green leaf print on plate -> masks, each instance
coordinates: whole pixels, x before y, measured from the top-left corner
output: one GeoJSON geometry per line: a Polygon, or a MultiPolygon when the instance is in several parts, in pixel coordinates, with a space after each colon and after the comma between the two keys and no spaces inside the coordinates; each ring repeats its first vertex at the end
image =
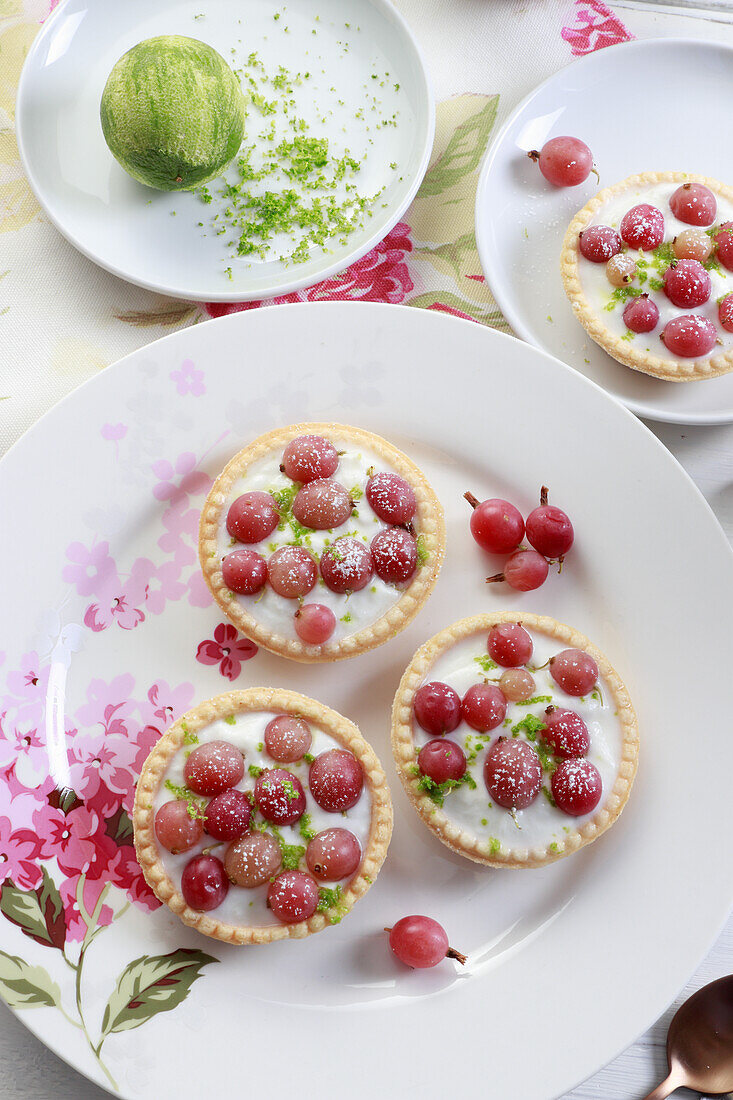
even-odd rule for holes
{"type": "Polygon", "coordinates": [[[61,994],[59,988],[43,967],[32,966],[20,958],[0,951],[0,993],[8,1005],[15,1009],[41,1007],[60,1007],[61,994]]]}
{"type": "Polygon", "coordinates": [[[102,1037],[139,1027],[159,1013],[172,1010],[186,998],[194,981],[200,976],[201,967],[217,961],[214,957],[193,949],[179,949],[167,955],[141,957],[128,965],[118,979],[116,988],[110,997],[105,1009],[102,1025],[102,1037]]]}
{"type": "Polygon", "coordinates": [[[0,910],[5,917],[20,928],[23,933],[41,945],[63,949],[66,936],[66,926],[62,899],[55,884],[44,867],[42,871],[42,882],[35,891],[23,891],[10,882],[4,886],[0,900],[0,910]]]}

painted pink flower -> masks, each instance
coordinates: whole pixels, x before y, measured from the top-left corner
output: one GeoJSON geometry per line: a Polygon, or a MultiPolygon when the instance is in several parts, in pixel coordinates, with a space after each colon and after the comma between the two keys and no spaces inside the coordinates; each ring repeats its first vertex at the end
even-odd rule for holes
{"type": "Polygon", "coordinates": [[[10,878],[16,886],[27,890],[36,888],[41,878],[41,872],[37,862],[41,849],[41,845],[34,832],[28,829],[13,830],[13,826],[9,818],[0,816],[0,884],[10,878]]]}
{"type": "Polygon", "coordinates": [[[187,586],[188,592],[188,601],[191,606],[203,608],[210,606],[213,602],[213,598],[210,591],[205,582],[203,576],[200,572],[194,572],[190,578],[187,586]]]}
{"type": "Polygon", "coordinates": [[[164,610],[167,602],[176,602],[186,592],[186,585],[178,580],[182,567],[175,561],[166,561],[157,567],[150,559],[138,558],[133,564],[130,576],[131,582],[146,593],[145,608],[153,614],[161,614],[164,610]]]}
{"type": "Polygon", "coordinates": [[[97,543],[88,548],[78,541],[69,545],[66,550],[66,556],[72,564],[65,566],[62,572],[63,579],[75,586],[78,594],[84,596],[99,594],[112,579],[117,577],[115,562],[109,554],[109,544],[105,542],[97,543]]]}
{"type": "Polygon", "coordinates": [[[106,440],[116,442],[125,437],[127,433],[128,429],[126,425],[122,423],[106,423],[102,426],[100,434],[106,440]]]}
{"type": "Polygon", "coordinates": [[[193,684],[185,682],[175,687],[169,686],[165,680],[160,680],[153,683],[147,693],[147,703],[142,703],[140,708],[144,721],[157,724],[161,730],[165,729],[171,722],[185,712],[192,704],[195,691],[193,684]]]}
{"type": "Polygon", "coordinates": [[[11,722],[4,713],[0,718],[0,769],[13,764],[15,775],[24,788],[31,790],[36,788],[48,774],[49,762],[45,739],[33,724],[11,722]]]}
{"type": "Polygon", "coordinates": [[[148,589],[144,577],[138,572],[122,583],[115,573],[100,592],[98,600],[92,603],[86,608],[83,619],[84,624],[93,632],[100,632],[115,624],[126,630],[134,629],[146,618],[143,609],[147,601],[148,589]]]}
{"type": "Polygon", "coordinates": [[[392,303],[401,303],[414,286],[404,259],[406,253],[412,250],[409,225],[400,222],[377,246],[343,272],[307,290],[305,295],[309,301],[324,300],[357,300],[392,303]]]}
{"type": "Polygon", "coordinates": [[[576,0],[575,9],[576,23],[572,26],[565,26],[561,32],[561,37],[570,44],[572,54],[576,56],[583,55],[608,46],[633,39],[633,35],[629,33],[621,21],[602,0],[576,0]]]}
{"type": "Polygon", "coordinates": [[[7,781],[12,775],[12,769],[0,769],[0,816],[9,818],[15,830],[24,829],[34,830],[33,817],[39,806],[45,804],[45,794],[41,791],[31,791],[26,788],[7,781]]]}
{"type": "Polygon", "coordinates": [[[108,880],[126,892],[130,900],[151,912],[155,911],[161,904],[148,886],[136,858],[134,848],[126,845],[120,847],[110,862],[107,870],[108,880]]]}
{"type": "Polygon", "coordinates": [[[34,814],[34,828],[39,839],[42,843],[41,858],[46,859],[56,858],[59,867],[65,875],[87,872],[98,857],[97,847],[94,839],[99,827],[99,820],[96,814],[84,806],[79,806],[66,814],[51,805],[47,805],[34,814]]]}
{"type": "Polygon", "coordinates": [[[203,371],[196,369],[194,362],[190,359],[184,359],[179,370],[171,372],[169,377],[175,382],[178,394],[182,396],[188,394],[199,396],[205,394],[206,390],[203,371]]]}
{"type": "Polygon", "coordinates": [[[179,455],[174,464],[165,459],[157,461],[152,465],[152,471],[159,480],[153,489],[153,495],[160,501],[167,501],[172,504],[187,503],[187,495],[197,495],[208,490],[212,483],[212,479],[201,471],[196,470],[197,461],[195,455],[189,451],[179,455]],[[173,480],[180,477],[180,481],[173,480]]]}
{"type": "MultiPolygon", "coordinates": [[[[82,941],[87,931],[87,926],[80,912],[77,900],[77,892],[81,876],[76,875],[60,883],[59,890],[64,906],[68,941],[82,941]]],[[[86,878],[84,882],[82,896],[85,908],[88,914],[92,914],[106,885],[104,878],[86,878]]],[[[107,905],[102,905],[97,922],[98,926],[107,926],[111,924],[114,916],[112,908],[107,905]]]]}
{"type": "Polygon", "coordinates": [[[218,664],[221,675],[232,681],[237,678],[241,670],[241,663],[252,658],[258,651],[258,647],[248,639],[240,638],[234,626],[230,624],[221,623],[215,628],[213,640],[208,639],[200,643],[197,650],[196,658],[201,664],[214,665],[218,664]]]}
{"type": "Polygon", "coordinates": [[[18,704],[33,703],[45,700],[49,671],[49,666],[43,667],[37,653],[33,651],[25,654],[21,657],[19,670],[8,672],[7,677],[7,688],[10,694],[14,696],[18,704]]]}
{"type": "Polygon", "coordinates": [[[197,539],[200,514],[199,508],[188,508],[188,498],[186,497],[165,509],[162,516],[162,522],[167,532],[158,539],[158,546],[167,553],[179,554],[185,547],[184,539],[187,538],[195,542],[197,539]]]}

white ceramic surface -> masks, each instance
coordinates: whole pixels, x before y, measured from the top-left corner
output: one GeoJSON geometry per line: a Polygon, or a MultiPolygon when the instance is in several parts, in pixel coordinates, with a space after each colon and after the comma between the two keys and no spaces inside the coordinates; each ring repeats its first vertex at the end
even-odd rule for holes
{"type": "Polygon", "coordinates": [[[558,272],[562,238],[573,215],[601,188],[643,171],[690,170],[733,184],[733,148],[719,137],[728,130],[729,103],[733,94],[733,48],[724,45],[685,39],[646,39],[598,50],[554,74],[516,107],[494,140],[483,165],[476,198],[476,238],[482,266],[496,300],[515,332],[597,382],[639,415],[680,424],[733,422],[733,374],[706,381],[680,384],[654,379],[619,364],[591,340],[573,315],[558,272]],[[581,137],[592,149],[600,176],[600,185],[593,174],[578,187],[558,189],[551,186],[525,154],[560,133],[581,137]]]}
{"type": "MultiPolygon", "coordinates": [[[[171,551],[169,522],[180,489],[194,517],[207,481],[248,437],[295,418],[348,420],[388,436],[423,466],[446,506],[449,556],[433,597],[409,628],[387,645],[338,668],[297,666],[261,652],[243,664],[234,686],[269,683],[305,691],[355,718],[386,764],[396,801],[396,832],[381,878],[345,922],[305,941],[237,951],[200,939],[165,912],[130,909],[90,947],[85,994],[88,1029],[97,1036],[105,1002],[118,972],[137,956],[186,947],[215,955],[176,1010],[106,1039],[103,1056],[124,1097],[200,1096],[202,1072],[213,1089],[229,1087],[232,1073],[221,1040],[235,1050],[247,1039],[247,1088],[286,1100],[298,1071],[304,1096],[346,1079],[355,1100],[374,1096],[374,1080],[359,1071],[361,1043],[376,1051],[378,1071],[394,1094],[447,1094],[459,1081],[462,1096],[551,1100],[622,1050],[659,1015],[709,948],[733,900],[733,871],[718,855],[733,822],[729,791],[733,744],[720,734],[719,670],[733,659],[733,642],[722,610],[733,601],[733,561],[729,545],[704,500],[673,458],[629,413],[579,376],[516,340],[442,315],[375,305],[320,304],[238,314],[178,333],[121,361],[60,403],[0,463],[0,506],[4,515],[26,514],[23,540],[0,543],[0,570],[15,579],[0,595],[5,655],[0,678],[30,649],[53,654],[55,714],[76,714],[94,679],[133,676],[136,698],[153,679],[189,684],[197,699],[231,686],[218,667],[196,661],[197,645],[210,638],[221,616],[195,599],[196,563],[184,555],[180,579],[188,588],[162,610],[144,603],[145,620],[93,629],[86,596],[60,575],[80,553],[72,544],[107,541],[122,579],[142,556],[158,565],[171,551]],[[452,855],[417,822],[394,778],[388,747],[388,709],[402,670],[421,641],[457,617],[502,606],[553,614],[587,632],[617,665],[637,706],[642,736],[641,766],[632,797],[618,825],[589,849],[538,872],[485,871],[452,855]],[[496,565],[469,539],[463,490],[509,496],[527,512],[543,482],[576,523],[577,543],[563,570],[536,593],[521,596],[483,584],[496,565]],[[453,943],[471,956],[466,970],[405,971],[389,957],[380,928],[407,912],[430,912],[447,926],[453,943]],[[448,1023],[460,1033],[461,1061],[413,1056],[448,1023]],[[52,457],[55,487],[28,513],[26,487],[47,485],[52,457]],[[197,372],[198,396],[181,385],[183,362],[197,372]],[[177,1057],[182,1041],[196,1040],[200,1063],[177,1057]],[[276,1074],[286,1035],[289,1074],[276,1074]],[[247,369],[266,360],[268,372],[247,369]]],[[[44,1042],[100,1084],[105,1083],[81,1034],[52,1007],[20,1014],[44,1042]]],[[[1,950],[52,970],[67,1009],[73,1001],[72,977],[55,952],[35,944],[7,920],[0,920],[1,950]]]]}
{"type": "MultiPolygon", "coordinates": [[[[25,172],[46,213],[71,243],[104,268],[133,283],[176,297],[210,301],[242,301],[286,294],[342,270],[382,240],[411,202],[427,166],[434,132],[434,103],[422,57],[407,25],[387,0],[325,0],[315,6],[308,0],[204,0],[131,0],[112,6],[104,0],[65,0],[53,13],[30,49],[18,89],[16,117],[18,142],[25,172]],[[194,194],[157,192],[132,180],[114,160],[104,141],[99,120],[99,102],[109,71],[120,56],[139,40],[161,34],[180,34],[198,38],[215,47],[236,69],[254,50],[273,76],[282,65],[292,73],[311,71],[311,77],[293,90],[298,115],[310,123],[309,135],[329,138],[330,150],[340,156],[347,150],[363,164],[354,180],[361,195],[370,196],[385,188],[370,208],[373,214],[342,243],[330,240],[327,253],[313,246],[308,262],[288,265],[276,259],[232,258],[223,238],[197,226],[212,213],[194,194]],[[371,111],[375,94],[380,110],[371,111]],[[394,118],[395,124],[376,124],[394,118]]],[[[244,141],[251,142],[258,115],[253,110],[244,141]]]]}

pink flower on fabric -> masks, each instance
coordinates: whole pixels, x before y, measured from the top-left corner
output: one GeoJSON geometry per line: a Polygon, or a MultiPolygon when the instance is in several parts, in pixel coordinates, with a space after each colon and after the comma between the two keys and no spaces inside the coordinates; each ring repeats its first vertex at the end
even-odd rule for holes
{"type": "Polygon", "coordinates": [[[39,809],[34,816],[34,827],[38,837],[42,843],[41,858],[46,859],[56,858],[59,867],[66,876],[88,871],[97,858],[97,849],[94,838],[99,828],[99,820],[96,814],[82,805],[65,814],[59,809],[46,805],[43,809],[39,809]]]}
{"type": "Polygon", "coordinates": [[[443,312],[459,318],[472,321],[476,321],[476,319],[470,315],[453,307],[439,303],[435,303],[427,307],[427,310],[443,312]]]}
{"type": "Polygon", "coordinates": [[[182,396],[189,394],[193,396],[201,396],[207,391],[204,382],[204,372],[196,369],[194,362],[190,359],[185,359],[182,363],[180,369],[170,373],[171,380],[175,381],[178,394],[182,396]]]}
{"type": "Polygon", "coordinates": [[[561,37],[570,44],[572,54],[577,57],[617,43],[632,40],[634,36],[630,34],[621,21],[602,0],[576,0],[575,8],[576,24],[564,27],[561,32],[561,37]]]}
{"type": "Polygon", "coordinates": [[[404,223],[399,223],[377,246],[343,272],[307,290],[306,295],[309,301],[326,300],[358,300],[378,302],[399,303],[403,301],[407,293],[413,290],[414,286],[404,259],[406,253],[412,250],[412,243],[409,237],[410,227],[404,223]]]}
{"type": "MultiPolygon", "coordinates": [[[[63,902],[67,927],[67,941],[82,941],[87,931],[87,927],[81,915],[77,901],[77,890],[80,876],[76,875],[64,881],[58,888],[63,902]]],[[[106,883],[104,878],[91,878],[87,877],[84,883],[82,896],[87,913],[92,914],[106,883]]],[[[112,908],[103,904],[97,922],[99,926],[107,926],[111,924],[114,916],[112,908]]]]}
{"type": "Polygon", "coordinates": [[[286,295],[264,300],[252,301],[237,303],[204,303],[204,308],[211,317],[218,317],[269,305],[292,304],[302,301],[306,301],[305,292],[293,292],[286,295]]]}
{"type": "Polygon", "coordinates": [[[13,826],[9,818],[0,816],[0,884],[10,878],[16,886],[26,890],[35,889],[41,878],[41,871],[36,862],[40,854],[41,845],[34,832],[28,829],[13,830],[13,826]]]}
{"type": "Polygon", "coordinates": [[[168,501],[171,505],[186,504],[188,495],[197,495],[208,490],[212,483],[212,479],[201,471],[196,470],[197,460],[192,452],[184,452],[177,457],[174,466],[166,459],[156,461],[152,466],[152,471],[159,480],[153,489],[153,495],[160,501],[168,501]],[[180,478],[178,482],[173,479],[180,478]]]}
{"type": "Polygon", "coordinates": [[[78,594],[84,596],[99,594],[112,579],[117,577],[115,562],[109,554],[109,543],[100,542],[87,549],[82,543],[74,542],[67,547],[66,556],[72,564],[65,566],[62,572],[63,579],[75,586],[78,594]]]}
{"type": "Polygon", "coordinates": [[[106,440],[116,442],[125,437],[128,430],[127,426],[122,423],[113,424],[107,423],[102,426],[100,434],[106,440]]]}
{"type": "Polygon", "coordinates": [[[232,681],[237,678],[241,670],[241,663],[254,657],[258,651],[258,647],[248,639],[240,638],[234,626],[230,624],[221,623],[215,628],[213,640],[208,639],[200,643],[197,650],[196,658],[200,663],[208,665],[219,665],[220,674],[232,681]]]}

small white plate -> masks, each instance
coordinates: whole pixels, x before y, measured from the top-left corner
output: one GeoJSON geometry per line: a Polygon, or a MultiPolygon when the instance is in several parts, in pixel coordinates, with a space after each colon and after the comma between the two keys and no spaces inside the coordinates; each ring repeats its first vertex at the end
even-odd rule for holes
{"type": "MultiPolygon", "coordinates": [[[[112,5],[106,0],[67,0],[56,9],[33,44],[24,65],[17,97],[17,135],[22,161],[33,190],[51,220],[76,248],[110,272],[138,285],[176,297],[208,301],[244,301],[283,295],[341,271],[375,246],[397,222],[415,195],[429,161],[434,131],[434,101],[421,54],[405,22],[386,0],[228,0],[130,0],[112,5]],[[310,124],[309,136],[328,137],[330,151],[340,157],[347,151],[362,164],[354,179],[361,196],[380,195],[370,206],[371,213],[343,244],[334,239],[326,252],[314,246],[306,263],[288,264],[275,258],[235,257],[227,243],[238,234],[217,235],[210,219],[224,201],[207,206],[193,193],[162,193],[137,183],[116,163],[105,143],[99,119],[100,99],[108,74],[119,57],[138,41],[161,34],[187,35],[208,42],[238,69],[254,51],[273,77],[282,65],[290,72],[312,74],[292,90],[297,114],[310,124]]],[[[245,145],[265,123],[253,108],[246,124],[245,145]]],[[[236,168],[226,174],[236,180],[236,168]]]]}
{"type": "Polygon", "coordinates": [[[0,462],[0,515],[15,517],[14,537],[0,540],[0,672],[0,858],[13,831],[12,864],[0,859],[0,874],[36,875],[39,862],[61,886],[68,936],[54,923],[54,948],[44,932],[54,907],[10,890],[0,898],[0,988],[41,1040],[97,1083],[111,1087],[102,1063],[128,1100],[236,1095],[241,1082],[252,1096],[312,1098],[333,1090],[359,1100],[377,1096],[547,1099],[563,1094],[634,1040],[668,1005],[715,939],[733,901],[733,863],[721,857],[733,829],[733,740],[726,729],[726,672],[733,664],[733,554],[706,502],[668,451],[634,416],[581,376],[521,341],[434,312],[366,303],[321,303],[242,312],[177,332],[107,369],[51,410],[0,462]],[[374,887],[342,923],[306,940],[239,949],[200,936],[163,908],[145,912],[126,817],[139,764],[161,729],[194,700],[253,684],[291,686],[355,719],[383,761],[395,800],[395,831],[385,865],[374,887]],[[621,820],[593,846],[540,870],[486,870],[450,852],[422,825],[397,781],[389,745],[390,707],[400,676],[419,644],[460,616],[506,607],[554,615],[586,632],[608,654],[627,684],[639,716],[641,747],[639,776],[621,820]],[[447,557],[434,594],[408,628],[385,645],[347,662],[309,667],[234,643],[200,579],[196,550],[198,511],[214,475],[248,439],[297,420],[334,420],[364,426],[394,441],[422,466],[446,507],[447,557]],[[578,538],[564,568],[535,593],[519,594],[483,581],[500,566],[471,540],[464,491],[509,497],[527,514],[543,482],[572,517],[578,538]],[[464,970],[449,962],[430,971],[407,971],[390,956],[382,928],[415,911],[433,915],[470,959],[464,970]],[[73,900],[84,868],[89,912],[107,881],[106,904],[119,914],[111,927],[90,933],[78,993],[74,975],[83,927],[73,900]],[[52,787],[74,787],[88,803],[65,826],[46,804],[52,787]],[[100,780],[115,792],[98,822],[100,780]],[[242,351],[267,370],[241,372],[242,351]],[[76,839],[64,852],[66,828],[76,839]]]}
{"type": "Polygon", "coordinates": [[[511,114],[488,152],[479,181],[476,204],[476,237],[483,270],[502,311],[517,335],[551,353],[594,380],[640,416],[678,423],[714,424],[733,421],[733,373],[717,379],[680,384],[655,379],[620,365],[591,340],[573,315],[559,276],[560,245],[571,218],[601,186],[606,186],[642,171],[690,170],[733,184],[733,146],[722,137],[730,130],[730,104],[733,100],[733,48],[695,40],[662,39],[632,42],[597,51],[558,72],[533,91],[511,114]],[[577,188],[557,189],[548,184],[525,154],[560,133],[580,137],[592,148],[600,176],[600,186],[593,175],[577,188]]]}

